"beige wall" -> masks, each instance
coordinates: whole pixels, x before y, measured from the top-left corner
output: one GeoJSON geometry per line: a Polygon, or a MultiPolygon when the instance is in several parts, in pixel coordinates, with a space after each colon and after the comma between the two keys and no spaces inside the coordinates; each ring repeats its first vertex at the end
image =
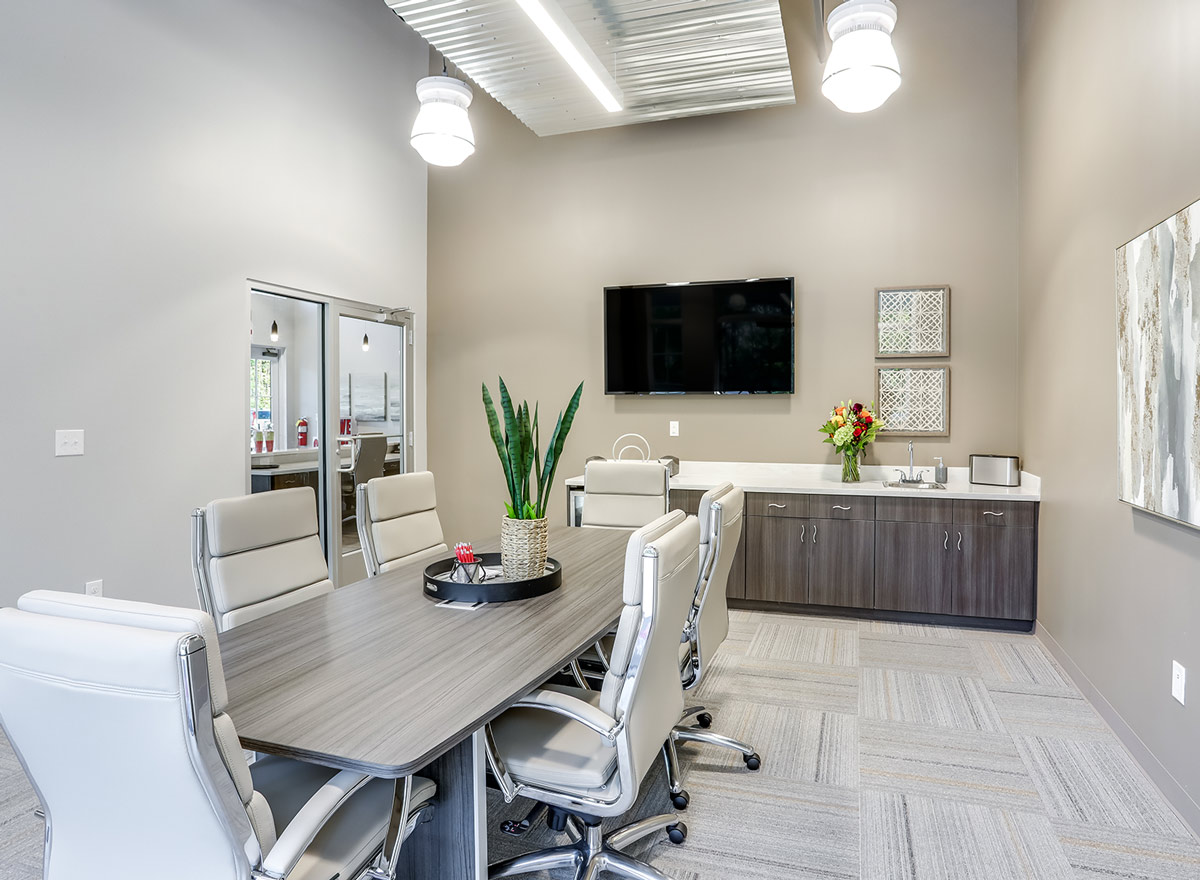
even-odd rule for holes
{"type": "MultiPolygon", "coordinates": [[[[539,139],[479,90],[471,111],[479,152],[458,169],[430,169],[430,463],[437,476],[448,540],[478,538],[498,531],[503,486],[479,401],[479,383],[503,374],[515,392],[558,412],[579,380],[586,380],[585,398],[559,476],[581,472],[585,456],[608,453],[617,434],[634,430],[647,436],[655,452],[688,458],[813,462],[834,461],[816,430],[831,404],[849,396],[866,401],[874,395],[873,291],[876,286],[948,282],[952,287],[952,436],[947,440],[917,440],[919,462],[944,454],[949,465],[965,465],[969,452],[1018,452],[1016,378],[1017,281],[1016,226],[1016,0],[927,0],[905,4],[895,40],[904,68],[904,86],[882,110],[860,117],[840,113],[819,94],[820,72],[807,0],[785,0],[784,11],[798,101],[796,106],[539,139]],[[795,395],[746,399],[606,397],[603,393],[602,288],[607,284],[795,275],[798,323],[795,395]],[[681,421],[681,437],[668,438],[668,419],[681,421]]],[[[895,463],[906,457],[903,440],[880,443],[867,461],[895,463]]],[[[556,521],[565,514],[557,491],[551,515],[556,521]]]]}
{"type": "Polygon", "coordinates": [[[1200,5],[1191,0],[1021,2],[1021,442],[1028,468],[1045,475],[1041,530],[1039,617],[1043,626],[1155,757],[1140,755],[1195,826],[1200,826],[1200,763],[1195,759],[1200,728],[1200,533],[1134,511],[1117,500],[1114,249],[1200,197],[1200,50],[1200,5]],[[1179,706],[1170,696],[1171,659],[1182,661],[1192,672],[1191,706],[1179,706]]]}

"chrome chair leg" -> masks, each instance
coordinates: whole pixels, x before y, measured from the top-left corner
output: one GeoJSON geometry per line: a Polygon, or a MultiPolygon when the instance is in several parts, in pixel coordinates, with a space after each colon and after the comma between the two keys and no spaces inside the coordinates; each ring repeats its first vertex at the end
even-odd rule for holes
{"type": "Polygon", "coordinates": [[[671,842],[681,845],[687,838],[687,826],[674,814],[664,814],[644,819],[604,835],[600,825],[587,825],[574,816],[568,816],[567,828],[581,834],[581,838],[572,844],[523,855],[489,866],[489,880],[568,867],[575,867],[575,880],[596,880],[604,871],[639,880],[672,880],[649,866],[618,851],[619,847],[628,845],[665,829],[671,842]]]}
{"type": "Polygon", "coordinates": [[[661,814],[640,820],[625,826],[610,833],[604,839],[605,846],[614,849],[621,849],[633,843],[659,831],[671,828],[680,824],[680,818],[673,814],[661,814]]]}
{"type": "Polygon", "coordinates": [[[622,853],[609,851],[604,854],[606,864],[603,870],[622,877],[632,878],[632,880],[672,880],[672,878],[649,865],[631,858],[622,853]]]}
{"type": "Polygon", "coordinates": [[[667,777],[671,802],[675,808],[681,810],[686,809],[690,801],[689,795],[682,787],[680,764],[673,736],[664,743],[662,751],[667,777]]]}
{"type": "Polygon", "coordinates": [[[748,769],[757,770],[761,768],[761,757],[747,744],[710,731],[702,730],[684,726],[676,728],[672,733],[672,740],[676,742],[689,742],[700,743],[717,746],[740,752],[748,769]]]}
{"type": "Polygon", "coordinates": [[[568,845],[533,853],[529,853],[489,866],[489,880],[526,874],[566,867],[574,867],[578,870],[585,862],[585,853],[575,845],[568,845]]]}

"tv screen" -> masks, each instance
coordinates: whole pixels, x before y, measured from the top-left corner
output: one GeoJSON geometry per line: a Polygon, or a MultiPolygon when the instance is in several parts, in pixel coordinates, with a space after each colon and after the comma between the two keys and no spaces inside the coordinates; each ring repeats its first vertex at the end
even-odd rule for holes
{"type": "Polygon", "coordinates": [[[794,285],[792,277],[738,281],[611,287],[605,288],[605,389],[607,394],[749,394],[792,393],[794,389],[794,285]]]}

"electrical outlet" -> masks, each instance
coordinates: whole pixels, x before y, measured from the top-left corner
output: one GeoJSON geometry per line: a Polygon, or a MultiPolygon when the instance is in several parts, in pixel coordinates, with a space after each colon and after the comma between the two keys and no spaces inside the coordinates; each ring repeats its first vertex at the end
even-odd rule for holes
{"type": "Polygon", "coordinates": [[[55,430],[55,456],[80,456],[84,454],[84,432],[81,428],[74,430],[55,430]]]}
{"type": "Polygon", "coordinates": [[[669,435],[673,437],[679,437],[679,422],[672,419],[669,423],[669,435]]]}
{"type": "Polygon", "coordinates": [[[103,597],[103,580],[94,580],[85,583],[85,593],[87,596],[98,597],[103,597]]]}
{"type": "Polygon", "coordinates": [[[1185,704],[1185,696],[1186,668],[1177,661],[1173,661],[1172,668],[1172,696],[1181,704],[1185,704]]]}

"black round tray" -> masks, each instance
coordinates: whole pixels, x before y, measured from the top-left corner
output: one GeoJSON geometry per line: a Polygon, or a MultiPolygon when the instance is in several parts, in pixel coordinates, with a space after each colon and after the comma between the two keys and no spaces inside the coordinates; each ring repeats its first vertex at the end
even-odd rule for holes
{"type": "MultiPolygon", "coordinates": [[[[500,578],[489,580],[479,584],[461,583],[437,578],[436,575],[444,574],[453,568],[455,558],[447,558],[433,563],[426,567],[424,574],[424,591],[427,596],[441,601],[448,600],[458,602],[484,602],[488,603],[521,600],[546,594],[560,587],[562,582],[562,571],[560,563],[552,558],[547,558],[547,572],[543,575],[527,580],[510,581],[500,578]]],[[[500,566],[501,554],[497,553],[478,554],[478,559],[486,566],[500,566]]]]}

